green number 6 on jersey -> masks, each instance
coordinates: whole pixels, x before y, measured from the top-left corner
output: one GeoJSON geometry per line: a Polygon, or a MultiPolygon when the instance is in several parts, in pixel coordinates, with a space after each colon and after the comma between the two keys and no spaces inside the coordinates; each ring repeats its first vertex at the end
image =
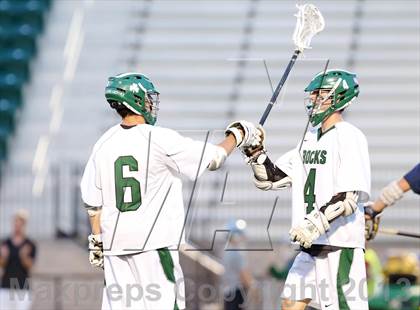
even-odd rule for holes
{"type": "Polygon", "coordinates": [[[123,167],[128,165],[129,171],[138,171],[138,162],[133,156],[129,155],[130,156],[121,156],[114,162],[115,184],[116,206],[121,212],[134,211],[138,209],[141,205],[141,194],[140,183],[135,178],[131,177],[123,177],[123,167]],[[130,201],[124,201],[126,189],[130,188],[131,197],[130,201]]]}

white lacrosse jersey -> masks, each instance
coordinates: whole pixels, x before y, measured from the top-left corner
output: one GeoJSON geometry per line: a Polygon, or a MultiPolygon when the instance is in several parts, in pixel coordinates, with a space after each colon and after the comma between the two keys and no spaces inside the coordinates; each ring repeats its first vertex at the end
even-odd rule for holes
{"type": "Polygon", "coordinates": [[[319,209],[333,198],[332,197],[341,192],[359,191],[358,209],[348,217],[341,216],[330,223],[330,229],[325,235],[321,235],[313,244],[320,244],[344,247],[357,247],[364,248],[365,244],[364,230],[365,224],[363,203],[368,201],[370,194],[370,164],[367,141],[363,133],[356,127],[346,122],[340,122],[322,134],[317,130],[308,131],[305,135],[301,150],[299,155],[299,147],[287,153],[277,160],[275,164],[283,171],[292,178],[292,227],[296,226],[304,219],[305,215],[315,209],[319,209]]]}
{"type": "Polygon", "coordinates": [[[123,255],[161,248],[178,244],[183,242],[184,213],[181,174],[193,180],[203,172],[214,157],[217,147],[211,144],[197,141],[182,136],[173,130],[145,124],[141,124],[133,127],[127,128],[117,125],[109,129],[96,143],[86,166],[81,182],[82,201],[89,206],[102,207],[100,224],[105,255],[123,255]]]}

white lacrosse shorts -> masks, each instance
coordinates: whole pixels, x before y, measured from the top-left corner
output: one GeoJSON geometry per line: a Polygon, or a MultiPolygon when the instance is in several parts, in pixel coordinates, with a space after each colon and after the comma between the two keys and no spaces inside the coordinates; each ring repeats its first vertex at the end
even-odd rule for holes
{"type": "Polygon", "coordinates": [[[104,270],[106,287],[104,289],[103,293],[102,310],[128,309],[133,310],[160,310],[185,309],[185,295],[183,274],[179,262],[178,251],[165,249],[153,250],[129,255],[107,256],[104,257],[104,270]]]}
{"type": "Polygon", "coordinates": [[[296,257],[287,277],[283,292],[282,297],[293,301],[297,301],[307,299],[312,299],[310,305],[318,309],[327,310],[345,310],[347,309],[368,310],[368,301],[364,250],[361,248],[350,249],[349,247],[327,253],[322,256],[313,256],[305,252],[300,252],[296,257]]]}

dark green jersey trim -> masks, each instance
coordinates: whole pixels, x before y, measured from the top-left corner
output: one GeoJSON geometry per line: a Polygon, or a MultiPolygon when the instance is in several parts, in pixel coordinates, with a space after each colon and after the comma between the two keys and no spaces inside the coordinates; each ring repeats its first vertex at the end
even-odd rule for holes
{"type": "Polygon", "coordinates": [[[120,126],[124,129],[130,129],[138,125],[128,125],[120,124],[120,126]]]}
{"type": "Polygon", "coordinates": [[[317,134],[317,141],[319,141],[321,137],[325,135],[328,132],[335,128],[335,126],[333,126],[329,128],[324,132],[322,132],[322,128],[319,128],[317,134]]]}
{"type": "Polygon", "coordinates": [[[341,250],[338,269],[337,278],[337,290],[339,306],[339,310],[351,310],[348,304],[342,287],[346,284],[350,282],[349,274],[353,260],[354,252],[354,248],[345,248],[341,250]]]}
{"type": "MultiPolygon", "coordinates": [[[[167,248],[157,249],[158,252],[161,264],[166,277],[169,281],[175,284],[176,282],[174,271],[174,265],[170,251],[167,248]]],[[[179,308],[177,304],[176,298],[175,296],[174,309],[175,310],[179,310],[179,308]]]]}

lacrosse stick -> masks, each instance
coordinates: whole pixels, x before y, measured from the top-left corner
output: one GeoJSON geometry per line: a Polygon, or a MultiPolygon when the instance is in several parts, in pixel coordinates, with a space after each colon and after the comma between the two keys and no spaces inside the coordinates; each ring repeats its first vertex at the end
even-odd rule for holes
{"type": "Polygon", "coordinates": [[[259,122],[260,126],[264,124],[273,106],[276,101],[281,90],[299,54],[303,52],[306,49],[311,49],[310,44],[313,37],[324,29],[325,25],[324,19],[320,11],[312,4],[305,4],[301,6],[297,5],[298,13],[296,14],[297,20],[293,36],[293,40],[295,45],[295,50],[292,57],[287,66],[285,71],[272,96],[259,122]]]}
{"type": "Polygon", "coordinates": [[[398,231],[400,230],[395,229],[381,228],[383,229],[379,229],[378,231],[383,234],[394,235],[405,236],[403,237],[419,238],[420,240],[420,234],[419,234],[408,232],[398,231]]]}

